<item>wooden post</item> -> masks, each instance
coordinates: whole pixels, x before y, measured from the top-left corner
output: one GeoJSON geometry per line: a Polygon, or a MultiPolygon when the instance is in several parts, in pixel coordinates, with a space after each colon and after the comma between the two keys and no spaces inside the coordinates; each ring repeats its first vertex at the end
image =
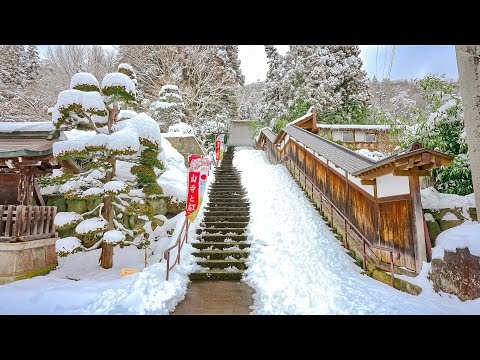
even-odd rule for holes
{"type": "MultiPolygon", "coordinates": [[[[33,183],[34,187],[33,188],[33,192],[34,198],[38,206],[45,206],[45,203],[43,197],[37,184],[35,181],[34,177],[33,179],[33,183]]],[[[24,205],[31,205],[31,203],[27,203],[24,205]]]]}
{"type": "Polygon", "coordinates": [[[412,220],[413,238],[416,267],[416,272],[420,273],[422,267],[423,261],[427,261],[426,253],[426,249],[423,213],[423,209],[421,201],[420,187],[419,172],[418,167],[411,168],[412,174],[409,178],[410,193],[412,204],[412,220]]]}

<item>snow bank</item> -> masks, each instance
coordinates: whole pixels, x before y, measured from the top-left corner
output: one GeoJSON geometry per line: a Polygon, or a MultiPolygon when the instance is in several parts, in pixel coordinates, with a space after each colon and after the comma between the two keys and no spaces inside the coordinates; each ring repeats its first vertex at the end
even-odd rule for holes
{"type": "Polygon", "coordinates": [[[453,194],[447,194],[441,193],[432,187],[421,190],[421,194],[422,204],[424,209],[464,208],[470,208],[475,207],[475,202],[474,193],[464,196],[453,194]]]}
{"type": "Polygon", "coordinates": [[[436,246],[432,250],[432,259],[438,258],[439,259],[443,259],[445,249],[446,251],[456,252],[456,248],[468,248],[471,254],[476,256],[480,256],[480,223],[463,223],[462,225],[451,228],[439,234],[436,240],[436,246]]]}
{"type": "Polygon", "coordinates": [[[187,170],[184,157],[172,146],[168,140],[163,139],[162,147],[162,151],[157,158],[165,165],[165,171],[157,180],[158,184],[162,187],[165,195],[172,196],[175,201],[185,201],[187,193],[187,170]]]}

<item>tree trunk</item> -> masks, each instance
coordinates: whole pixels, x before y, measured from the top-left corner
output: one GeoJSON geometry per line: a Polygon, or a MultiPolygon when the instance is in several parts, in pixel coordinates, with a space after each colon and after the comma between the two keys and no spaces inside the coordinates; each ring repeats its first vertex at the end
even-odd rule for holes
{"type": "MultiPolygon", "coordinates": [[[[108,269],[113,266],[113,245],[109,245],[104,242],[102,244],[102,251],[100,259],[100,264],[102,268],[108,269]]],[[[113,230],[114,228],[113,217],[112,196],[108,195],[109,196],[104,196],[103,202],[104,206],[102,216],[108,221],[108,225],[107,230],[113,230]]],[[[116,102],[112,108],[108,107],[108,128],[110,134],[111,132],[111,128],[117,115],[119,111],[116,102]]],[[[106,159],[111,165],[111,169],[106,174],[106,182],[111,181],[114,175],[115,171],[115,165],[116,161],[115,156],[111,155],[106,159]]]]}
{"type": "Polygon", "coordinates": [[[460,88],[464,113],[464,119],[468,149],[468,153],[470,161],[477,214],[480,217],[480,45],[456,45],[456,53],[460,88]]]}
{"type": "Polygon", "coordinates": [[[102,268],[108,269],[113,267],[113,245],[102,242],[102,250],[101,254],[100,261],[102,268]]]}

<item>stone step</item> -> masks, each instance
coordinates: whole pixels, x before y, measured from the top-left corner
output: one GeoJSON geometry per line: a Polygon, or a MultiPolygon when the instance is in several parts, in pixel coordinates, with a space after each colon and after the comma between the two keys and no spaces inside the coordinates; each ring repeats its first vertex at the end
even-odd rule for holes
{"type": "Polygon", "coordinates": [[[206,234],[201,236],[202,241],[205,242],[216,242],[225,243],[226,241],[224,240],[229,239],[233,240],[230,242],[239,242],[246,241],[248,237],[247,235],[235,235],[215,234],[206,234]]]}
{"type": "Polygon", "coordinates": [[[216,197],[222,196],[227,197],[233,195],[231,196],[236,196],[240,195],[242,196],[246,196],[246,194],[240,191],[234,191],[236,190],[230,191],[218,191],[214,190],[209,192],[209,196],[218,196],[216,197]]]}
{"type": "Polygon", "coordinates": [[[201,250],[205,250],[211,247],[213,248],[209,250],[219,250],[231,248],[233,247],[237,247],[241,250],[250,247],[250,244],[241,242],[226,242],[228,243],[222,242],[194,242],[196,243],[192,243],[192,246],[197,249],[201,250]]]}
{"type": "Polygon", "coordinates": [[[249,212],[249,205],[246,205],[242,204],[244,205],[228,206],[215,206],[213,207],[208,206],[203,210],[210,212],[245,212],[245,211],[249,212]]]}
{"type": "Polygon", "coordinates": [[[240,250],[231,251],[227,250],[203,250],[201,251],[193,254],[198,258],[203,258],[213,260],[224,260],[228,257],[232,257],[238,259],[244,259],[248,257],[249,253],[248,251],[240,250]]]}
{"type": "Polygon", "coordinates": [[[225,216],[249,216],[249,210],[247,209],[248,210],[226,211],[218,211],[214,210],[206,211],[204,213],[205,217],[220,216],[220,217],[225,216]]]}
{"type": "Polygon", "coordinates": [[[199,234],[203,233],[203,232],[211,234],[223,234],[225,235],[229,233],[234,233],[238,235],[240,235],[244,234],[245,229],[243,228],[200,228],[196,230],[196,233],[199,234]]]}
{"type": "Polygon", "coordinates": [[[210,222],[214,221],[219,222],[217,221],[244,222],[249,222],[251,217],[247,216],[221,216],[215,215],[217,216],[205,216],[204,219],[205,222],[210,222]]]}
{"type": "Polygon", "coordinates": [[[223,199],[219,198],[221,199],[210,199],[209,203],[207,203],[211,206],[219,206],[217,205],[224,206],[228,206],[245,205],[249,205],[249,203],[247,199],[223,199]]]}
{"type": "Polygon", "coordinates": [[[244,272],[243,270],[232,271],[222,270],[207,270],[203,271],[200,271],[192,273],[188,276],[190,280],[223,280],[236,281],[240,281],[244,272]]]}
{"type": "Polygon", "coordinates": [[[220,202],[210,203],[210,201],[205,209],[210,208],[218,210],[221,210],[221,208],[231,209],[232,208],[242,208],[249,209],[250,205],[249,203],[242,202],[228,203],[224,203],[220,202]]]}
{"type": "Polygon", "coordinates": [[[247,227],[248,226],[248,222],[218,222],[212,221],[214,222],[208,222],[204,221],[200,224],[203,228],[208,229],[220,228],[239,229],[243,229],[247,227]]]}
{"type": "Polygon", "coordinates": [[[201,261],[197,261],[197,264],[201,266],[202,267],[212,269],[224,269],[230,267],[234,267],[240,270],[245,270],[246,268],[246,261],[244,260],[205,260],[201,261]]]}

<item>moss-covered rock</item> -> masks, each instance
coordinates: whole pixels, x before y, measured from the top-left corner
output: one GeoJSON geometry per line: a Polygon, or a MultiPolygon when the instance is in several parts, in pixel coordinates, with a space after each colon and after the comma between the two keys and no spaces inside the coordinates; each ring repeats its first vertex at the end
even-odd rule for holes
{"type": "Polygon", "coordinates": [[[177,214],[178,214],[185,210],[186,205],[185,202],[179,201],[175,201],[170,197],[167,203],[167,205],[168,213],[177,214]]]}
{"type": "Polygon", "coordinates": [[[66,199],[65,199],[61,196],[49,196],[47,197],[46,198],[46,205],[49,206],[56,206],[57,208],[57,212],[66,212],[67,210],[67,206],[66,199]]]}
{"type": "Polygon", "coordinates": [[[157,199],[147,199],[146,202],[153,208],[155,212],[154,213],[155,215],[159,214],[164,215],[168,212],[167,201],[167,199],[163,198],[159,198],[157,199]]]}
{"type": "Polygon", "coordinates": [[[151,227],[153,231],[154,230],[158,227],[160,227],[164,225],[164,221],[160,220],[161,219],[154,218],[151,223],[151,227]]]}
{"type": "Polygon", "coordinates": [[[79,214],[82,214],[88,211],[87,202],[86,200],[74,199],[66,199],[67,211],[71,212],[75,212],[79,214]]]}
{"type": "Polygon", "coordinates": [[[143,227],[146,222],[147,221],[140,218],[136,215],[131,215],[129,218],[129,225],[131,229],[138,229],[143,228],[143,227]]]}
{"type": "Polygon", "coordinates": [[[438,236],[442,231],[442,230],[440,226],[437,221],[427,221],[426,223],[432,245],[434,248],[436,239],[438,236]]]}
{"type": "Polygon", "coordinates": [[[467,210],[469,214],[471,219],[475,221],[478,221],[478,218],[476,208],[468,208],[467,210]]]}
{"type": "MultiPolygon", "coordinates": [[[[395,277],[394,283],[394,287],[397,289],[412,295],[418,295],[422,292],[422,288],[416,285],[410,283],[404,280],[395,277]]],[[[392,284],[391,283],[391,276],[382,270],[376,269],[372,273],[371,277],[388,285],[392,284]]]]}
{"type": "MultiPolygon", "coordinates": [[[[93,199],[88,199],[86,200],[86,204],[88,211],[91,211],[101,204],[103,200],[100,198],[91,198],[93,199]]],[[[96,216],[98,215],[97,213],[96,216]]],[[[97,212],[98,214],[98,211],[97,212]]]]}

